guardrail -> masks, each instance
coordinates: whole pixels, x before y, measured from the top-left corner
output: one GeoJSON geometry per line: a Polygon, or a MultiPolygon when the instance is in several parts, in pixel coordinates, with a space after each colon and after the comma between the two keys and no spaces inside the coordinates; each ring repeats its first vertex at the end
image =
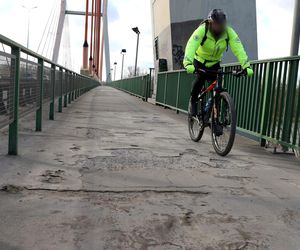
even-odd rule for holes
{"type": "Polygon", "coordinates": [[[149,75],[143,75],[145,76],[140,76],[131,78],[127,78],[122,80],[114,81],[110,83],[110,86],[136,96],[143,99],[145,101],[147,101],[148,97],[150,97],[151,87],[151,76],[149,75]]]}
{"type": "Polygon", "coordinates": [[[9,155],[18,155],[18,130],[19,119],[31,112],[36,111],[36,131],[42,131],[42,125],[43,105],[50,103],[49,114],[49,119],[54,121],[55,109],[56,105],[58,112],[62,112],[63,108],[69,105],[73,101],[86,92],[95,87],[99,86],[99,82],[95,80],[76,73],[64,67],[54,63],[48,59],[1,35],[0,36],[0,42],[7,46],[11,49],[11,53],[0,52],[0,129],[9,125],[8,152],[9,155]]]}
{"type": "MultiPolygon", "coordinates": [[[[249,78],[237,78],[229,75],[224,77],[224,85],[235,101],[237,112],[237,126],[240,131],[252,138],[260,140],[263,147],[267,141],[300,151],[300,128],[299,124],[300,118],[300,97],[299,66],[300,56],[291,57],[267,60],[253,61],[252,66],[255,72],[254,76],[249,78]]],[[[173,72],[158,73],[156,103],[175,110],[178,112],[187,112],[191,86],[194,76],[186,74],[186,71],[173,71],[173,72]]],[[[238,68],[239,64],[228,64],[223,66],[223,70],[228,71],[238,68]]]]}

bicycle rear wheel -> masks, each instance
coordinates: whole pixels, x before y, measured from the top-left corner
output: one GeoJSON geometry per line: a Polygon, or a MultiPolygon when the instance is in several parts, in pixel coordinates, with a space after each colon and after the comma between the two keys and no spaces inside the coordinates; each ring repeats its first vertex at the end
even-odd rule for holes
{"type": "Polygon", "coordinates": [[[231,150],[234,143],[236,131],[236,112],[235,108],[234,103],[230,95],[226,92],[222,92],[216,99],[215,104],[212,111],[212,126],[211,126],[213,146],[217,154],[221,156],[227,156],[231,150]]]}

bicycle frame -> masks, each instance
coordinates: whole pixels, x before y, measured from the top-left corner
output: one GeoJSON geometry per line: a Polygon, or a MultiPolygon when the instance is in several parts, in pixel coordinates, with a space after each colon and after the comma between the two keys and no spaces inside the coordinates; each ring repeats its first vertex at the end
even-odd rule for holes
{"type": "MultiPolygon", "coordinates": [[[[216,80],[205,89],[206,90],[201,91],[201,93],[199,97],[199,99],[201,99],[208,93],[214,90],[216,90],[216,86],[218,90],[216,92],[220,93],[224,91],[224,89],[222,87],[222,79],[221,81],[222,75],[229,74],[238,74],[234,72],[211,72],[211,74],[216,74],[218,75],[217,80],[216,80]]],[[[208,72],[203,70],[203,71],[201,72],[206,73],[208,72]]],[[[216,94],[212,95],[215,96],[215,95],[216,94]]]]}
{"type": "MultiPolygon", "coordinates": [[[[204,71],[204,70],[201,72],[208,74],[215,74],[217,75],[217,79],[210,84],[207,88],[202,90],[201,93],[198,98],[201,104],[201,113],[204,113],[204,103],[203,102],[205,95],[213,91],[212,100],[212,104],[211,109],[213,109],[213,111],[214,115],[215,113],[214,120],[218,120],[218,111],[216,105],[218,98],[218,97],[222,92],[226,91],[222,86],[222,76],[226,74],[238,74],[234,71],[230,72],[222,72],[204,71]]],[[[203,116],[202,119],[204,118],[203,116]]]]}
{"type": "Polygon", "coordinates": [[[214,90],[213,98],[215,99],[216,93],[218,93],[218,94],[224,91],[225,91],[222,86],[222,76],[225,75],[231,74],[235,76],[239,76],[243,71],[238,71],[234,70],[229,72],[216,71],[204,70],[200,69],[198,73],[209,74],[217,75],[217,80],[216,80],[207,88],[201,91],[201,94],[200,94],[198,99],[200,100],[201,99],[208,93],[214,90]]]}

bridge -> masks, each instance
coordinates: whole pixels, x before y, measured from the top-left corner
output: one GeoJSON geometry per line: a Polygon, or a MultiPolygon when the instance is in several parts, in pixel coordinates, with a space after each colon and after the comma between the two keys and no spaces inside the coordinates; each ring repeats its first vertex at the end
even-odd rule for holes
{"type": "MultiPolygon", "coordinates": [[[[300,116],[299,55],[251,62],[255,73],[252,78],[234,78],[226,75],[223,80],[224,85],[235,101],[237,112],[237,134],[233,150],[227,157],[218,156],[212,147],[210,130],[206,130],[201,142],[195,143],[189,137],[186,115],[193,76],[181,70],[154,73],[113,81],[101,81],[101,25],[98,25],[98,61],[96,66],[87,60],[89,53],[84,45],[83,66],[81,73],[33,51],[2,35],[0,41],[10,52],[0,51],[0,249],[227,249],[299,249],[300,235],[300,210],[299,206],[300,188],[299,156],[300,148],[300,116]]],[[[88,9],[83,13],[64,8],[63,14],[83,14],[104,20],[106,14],[99,11],[96,16],[88,9]]],[[[225,71],[236,69],[238,65],[234,63],[222,65],[225,71]]]]}

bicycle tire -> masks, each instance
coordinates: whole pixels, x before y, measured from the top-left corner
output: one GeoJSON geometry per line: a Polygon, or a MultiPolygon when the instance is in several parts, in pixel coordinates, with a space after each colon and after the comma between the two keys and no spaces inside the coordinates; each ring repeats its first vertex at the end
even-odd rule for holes
{"type": "Polygon", "coordinates": [[[189,133],[191,140],[193,140],[195,142],[199,142],[202,138],[204,131],[204,126],[202,126],[202,129],[201,127],[197,133],[196,134],[193,130],[193,125],[195,121],[195,117],[194,117],[190,114],[191,106],[191,100],[189,101],[188,118],[188,127],[189,133]]]}
{"type": "Polygon", "coordinates": [[[233,146],[235,140],[236,130],[236,112],[234,102],[230,95],[226,92],[222,92],[221,94],[220,92],[220,100],[223,98],[226,102],[228,104],[228,108],[230,111],[230,134],[228,142],[226,146],[223,150],[221,149],[220,148],[216,139],[218,136],[215,135],[214,128],[214,110],[213,108],[212,115],[212,125],[211,129],[212,141],[214,149],[218,155],[223,156],[225,156],[229,154],[233,146]]]}

